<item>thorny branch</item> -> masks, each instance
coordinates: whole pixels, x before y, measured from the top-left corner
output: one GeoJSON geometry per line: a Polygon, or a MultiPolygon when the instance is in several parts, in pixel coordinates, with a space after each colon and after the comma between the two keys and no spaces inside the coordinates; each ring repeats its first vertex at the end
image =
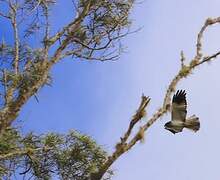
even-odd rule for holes
{"type": "Polygon", "coordinates": [[[198,35],[196,47],[196,54],[194,58],[188,64],[184,64],[185,60],[185,57],[182,51],[180,60],[181,64],[181,68],[173,79],[170,83],[164,97],[163,104],[152,116],[144,125],[143,124],[132,138],[131,136],[131,132],[136,124],[144,115],[138,113],[141,107],[144,108],[140,111],[145,113],[145,109],[150,100],[149,97],[142,96],[141,104],[136,114],[131,121],[128,129],[124,136],[121,139],[119,143],[117,143],[115,151],[110,155],[106,161],[102,166],[96,173],[91,175],[91,180],[100,180],[104,175],[107,169],[123,154],[132,148],[137,142],[141,141],[144,137],[144,133],[158,120],[162,117],[168,112],[170,111],[171,107],[171,96],[173,92],[175,92],[176,87],[179,82],[184,78],[190,75],[193,70],[203,63],[212,61],[220,55],[220,51],[217,52],[209,56],[203,57],[202,48],[202,38],[206,29],[210,26],[215,24],[220,23],[220,17],[214,19],[208,18],[205,22],[198,35]],[[143,103],[146,106],[142,106],[143,103]]]}

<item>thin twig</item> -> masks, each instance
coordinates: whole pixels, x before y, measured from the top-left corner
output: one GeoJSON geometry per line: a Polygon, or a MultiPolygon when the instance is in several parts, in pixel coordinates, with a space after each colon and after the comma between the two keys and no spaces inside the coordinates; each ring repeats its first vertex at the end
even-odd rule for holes
{"type": "Polygon", "coordinates": [[[19,40],[18,33],[17,20],[16,15],[17,17],[17,9],[16,5],[12,4],[10,0],[10,3],[9,4],[12,11],[11,19],[11,23],[13,27],[14,35],[14,40],[15,52],[13,66],[14,64],[14,70],[15,74],[18,74],[19,67],[18,62],[19,64],[19,40]]]}
{"type": "Polygon", "coordinates": [[[185,59],[184,52],[182,50],[181,52],[180,56],[181,54],[181,60],[180,58],[181,62],[181,68],[185,67],[184,66],[185,59]]]}

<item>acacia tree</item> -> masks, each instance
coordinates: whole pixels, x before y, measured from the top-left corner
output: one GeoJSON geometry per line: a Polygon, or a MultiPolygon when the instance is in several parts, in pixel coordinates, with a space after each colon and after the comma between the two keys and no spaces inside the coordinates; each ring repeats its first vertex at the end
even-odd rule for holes
{"type": "Polygon", "coordinates": [[[128,34],[130,25],[129,14],[134,3],[133,0],[72,0],[75,15],[69,23],[64,26],[57,32],[53,33],[50,18],[52,9],[56,4],[56,0],[0,0],[0,24],[9,23],[12,30],[13,43],[11,43],[3,36],[0,45],[0,96],[0,175],[6,179],[10,179],[12,175],[19,173],[25,177],[32,176],[41,179],[48,179],[56,175],[63,179],[87,179],[96,172],[107,159],[106,153],[90,138],[75,131],[71,131],[68,135],[50,134],[42,136],[31,133],[24,136],[20,134],[19,129],[14,127],[12,123],[17,119],[20,111],[28,100],[38,92],[44,85],[50,85],[52,79],[50,72],[53,66],[67,57],[76,59],[104,61],[111,60],[116,60],[119,56],[122,50],[120,39],[128,34]],[[35,42],[34,47],[30,39],[37,33],[41,35],[40,40],[35,42]]]}

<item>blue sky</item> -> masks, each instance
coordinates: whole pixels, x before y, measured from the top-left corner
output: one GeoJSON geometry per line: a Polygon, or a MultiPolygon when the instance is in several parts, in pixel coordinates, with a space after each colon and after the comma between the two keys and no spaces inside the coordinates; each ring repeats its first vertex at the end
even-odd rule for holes
{"type": "MultiPolygon", "coordinates": [[[[28,102],[18,120],[22,122],[24,132],[32,131],[42,133],[54,131],[64,133],[71,129],[76,129],[93,137],[108,151],[112,152],[114,146],[126,129],[133,114],[138,106],[142,93],[151,97],[151,101],[148,111],[148,118],[161,105],[165,91],[170,81],[177,71],[180,65],[180,50],[184,51],[188,61],[195,55],[195,43],[197,34],[207,17],[215,17],[220,16],[219,8],[220,4],[219,0],[197,0],[193,1],[187,0],[183,1],[169,0],[165,1],[159,0],[144,0],[141,4],[137,4],[132,12],[133,28],[144,27],[137,33],[129,36],[123,41],[128,51],[116,62],[99,62],[77,61],[73,59],[66,59],[55,66],[52,72],[53,78],[53,86],[42,89],[39,94],[39,104],[33,99],[28,102]]],[[[212,63],[200,67],[178,85],[178,89],[187,89],[188,115],[195,114],[200,117],[201,129],[196,134],[186,130],[182,133],[174,135],[163,128],[165,122],[169,121],[170,114],[155,123],[146,134],[145,143],[136,145],[134,149],[122,156],[113,166],[115,170],[114,180],[143,180],[147,179],[160,180],[198,180],[217,179],[220,175],[219,169],[220,159],[219,155],[220,147],[218,140],[220,133],[220,120],[218,116],[219,109],[220,91],[219,77],[220,73],[220,59],[212,63]]],[[[206,55],[216,52],[220,48],[219,44],[220,38],[220,24],[209,29],[204,38],[204,51],[206,55]]],[[[57,28],[66,23],[72,15],[73,11],[70,5],[59,2],[60,8],[59,13],[54,13],[53,22],[57,28]]],[[[7,32],[6,28],[3,34],[7,32]]]]}

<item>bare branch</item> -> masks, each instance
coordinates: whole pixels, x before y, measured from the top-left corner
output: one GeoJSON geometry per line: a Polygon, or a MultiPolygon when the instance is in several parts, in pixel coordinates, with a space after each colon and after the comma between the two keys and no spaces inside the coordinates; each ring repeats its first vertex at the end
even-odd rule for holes
{"type": "Polygon", "coordinates": [[[198,34],[197,41],[197,43],[196,48],[197,46],[196,53],[196,57],[193,59],[197,60],[200,60],[202,57],[202,41],[203,35],[207,27],[214,24],[219,23],[220,23],[220,17],[216,17],[218,18],[208,18],[206,21],[198,34]]]}
{"type": "Polygon", "coordinates": [[[128,130],[125,134],[124,138],[120,138],[122,143],[118,143],[116,146],[116,150],[108,158],[101,168],[96,173],[91,175],[91,179],[94,180],[100,180],[103,176],[109,167],[123,154],[133,147],[138,142],[142,140],[144,136],[144,132],[145,132],[158,120],[162,117],[169,111],[170,111],[171,105],[170,106],[172,92],[175,92],[176,87],[179,82],[184,78],[190,75],[191,72],[196,68],[202,64],[206,62],[210,62],[210,61],[215,59],[216,58],[220,55],[220,51],[210,56],[205,57],[200,61],[199,61],[202,57],[202,43],[201,43],[203,35],[204,32],[209,25],[214,25],[212,24],[220,23],[220,17],[214,19],[210,19],[212,18],[207,19],[204,25],[200,31],[198,35],[197,43],[196,47],[196,55],[194,59],[192,59],[188,65],[183,64],[183,61],[185,61],[185,58],[182,52],[181,55],[181,59],[182,65],[180,69],[176,75],[170,83],[164,97],[163,105],[158,109],[146,123],[142,126],[140,128],[129,142],[124,143],[128,138],[130,134],[130,129],[132,129],[133,125],[136,121],[135,119],[133,124],[131,120],[131,122],[128,130]]]}
{"type": "Polygon", "coordinates": [[[180,58],[181,62],[181,67],[184,67],[185,57],[183,51],[181,51],[181,60],[180,58]]]}
{"type": "Polygon", "coordinates": [[[44,4],[45,8],[45,12],[46,24],[45,32],[44,41],[44,46],[45,50],[44,55],[46,60],[48,58],[48,54],[49,44],[48,45],[47,41],[49,38],[50,29],[49,18],[49,12],[47,4],[44,4]]]}
{"type": "Polygon", "coordinates": [[[91,180],[96,180],[101,179],[104,174],[114,162],[115,161],[124,153],[130,149],[133,145],[132,143],[134,143],[134,144],[139,140],[143,140],[144,136],[144,132],[142,127],[141,126],[139,132],[133,139],[137,140],[136,141],[135,143],[134,140],[129,143],[126,143],[131,134],[131,132],[137,122],[138,122],[144,117],[146,113],[145,109],[149,103],[150,102],[150,98],[143,95],[142,94],[142,99],[138,109],[130,122],[128,129],[124,135],[121,139],[121,141],[116,145],[116,149],[114,153],[110,156],[109,156],[107,160],[100,169],[99,172],[95,173],[91,175],[91,180]]]}
{"type": "Polygon", "coordinates": [[[5,105],[9,104],[8,103],[8,98],[7,95],[8,89],[7,85],[8,87],[7,82],[7,78],[6,71],[4,68],[3,73],[3,79],[4,89],[5,93],[4,91],[5,97],[5,105]]]}
{"type": "Polygon", "coordinates": [[[199,62],[198,65],[205,63],[205,62],[209,62],[213,60],[219,56],[220,55],[220,51],[218,51],[218,52],[210,56],[207,56],[202,59],[203,60],[199,62]]]}
{"type": "Polygon", "coordinates": [[[10,19],[10,16],[3,14],[5,13],[0,12],[0,16],[1,16],[5,18],[10,19]]]}
{"type": "Polygon", "coordinates": [[[28,15],[31,15],[39,6],[42,2],[42,0],[38,0],[38,2],[34,8],[33,6],[33,8],[29,13],[28,15]]]}
{"type": "Polygon", "coordinates": [[[17,17],[17,6],[16,4],[12,4],[11,0],[10,2],[9,0],[9,5],[11,9],[12,13],[11,16],[10,20],[11,18],[11,23],[13,27],[14,35],[14,44],[15,48],[14,46],[15,50],[14,61],[13,63],[15,74],[18,74],[19,67],[18,62],[19,64],[19,40],[18,33],[17,20],[16,15],[17,17]]]}
{"type": "Polygon", "coordinates": [[[132,130],[136,123],[140,121],[146,114],[146,111],[145,110],[150,101],[150,98],[143,95],[142,94],[142,99],[139,107],[132,119],[130,123],[129,127],[123,138],[121,138],[121,143],[125,143],[130,135],[132,130]]]}

